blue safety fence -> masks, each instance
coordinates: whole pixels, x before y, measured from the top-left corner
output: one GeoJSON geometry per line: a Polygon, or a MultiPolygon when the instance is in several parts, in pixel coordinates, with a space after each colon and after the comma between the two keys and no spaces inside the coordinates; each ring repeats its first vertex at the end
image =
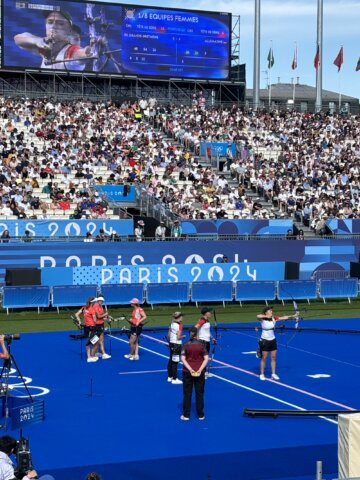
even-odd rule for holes
{"type": "Polygon", "coordinates": [[[190,284],[182,282],[180,283],[156,284],[147,284],[147,303],[152,305],[156,304],[173,303],[185,303],[189,302],[190,296],[190,284]]]}
{"type": "Polygon", "coordinates": [[[198,282],[192,283],[191,292],[191,298],[193,302],[217,302],[233,301],[233,283],[229,281],[227,282],[198,282]]]}
{"type": "Polygon", "coordinates": [[[286,280],[278,282],[278,291],[277,298],[280,300],[300,300],[304,299],[308,300],[317,298],[317,284],[315,280],[286,280]]]}
{"type": "Polygon", "coordinates": [[[73,285],[68,286],[56,286],[52,287],[52,305],[58,309],[59,307],[80,306],[85,305],[87,297],[97,297],[97,285],[87,285],[83,286],[73,285]]]}
{"type": "Polygon", "coordinates": [[[349,279],[331,280],[319,280],[319,295],[325,302],[327,298],[348,298],[350,303],[350,298],[358,297],[358,279],[354,278],[349,279]]]}
{"type": "Polygon", "coordinates": [[[46,286],[9,286],[3,288],[3,308],[7,309],[7,314],[9,309],[10,308],[36,308],[38,309],[50,306],[50,287],[46,286]]]}
{"type": "Polygon", "coordinates": [[[320,298],[324,300],[333,298],[356,298],[359,293],[359,282],[357,278],[348,279],[330,279],[315,281],[240,281],[235,284],[229,281],[221,282],[197,282],[189,283],[185,282],[161,284],[140,284],[102,285],[100,288],[96,285],[34,286],[6,286],[2,288],[3,298],[2,305],[4,309],[17,308],[45,308],[50,306],[57,307],[73,307],[85,305],[87,297],[96,297],[101,292],[107,305],[128,305],[132,298],[138,298],[141,303],[155,304],[188,303],[190,300],[194,302],[230,302],[234,299],[239,302],[246,301],[273,301],[276,297],[280,300],[303,299],[313,299],[320,298]]]}
{"type": "Polygon", "coordinates": [[[100,289],[101,293],[104,297],[107,305],[129,305],[131,299],[136,298],[142,303],[144,302],[144,284],[130,284],[112,285],[108,285],[102,285],[100,289]]]}
{"type": "Polygon", "coordinates": [[[235,290],[235,300],[240,301],[254,301],[256,300],[261,301],[265,300],[266,301],[274,300],[276,296],[276,282],[267,281],[253,282],[237,282],[235,290]]]}

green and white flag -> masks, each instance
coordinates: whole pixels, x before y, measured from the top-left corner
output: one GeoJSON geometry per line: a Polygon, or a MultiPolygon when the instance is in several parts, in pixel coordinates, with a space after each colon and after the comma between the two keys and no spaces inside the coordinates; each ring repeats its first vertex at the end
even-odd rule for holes
{"type": "Polygon", "coordinates": [[[270,48],[267,59],[268,61],[268,69],[271,69],[273,67],[274,63],[274,59],[273,52],[272,48],[270,48]]]}

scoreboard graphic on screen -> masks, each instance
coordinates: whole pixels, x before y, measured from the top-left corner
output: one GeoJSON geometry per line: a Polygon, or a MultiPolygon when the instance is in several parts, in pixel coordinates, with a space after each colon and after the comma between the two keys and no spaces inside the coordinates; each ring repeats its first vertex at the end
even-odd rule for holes
{"type": "Polygon", "coordinates": [[[231,13],[210,12],[94,2],[80,2],[60,0],[36,0],[32,1],[2,0],[2,68],[13,68],[75,71],[156,77],[225,80],[229,78],[231,44],[231,13]]]}

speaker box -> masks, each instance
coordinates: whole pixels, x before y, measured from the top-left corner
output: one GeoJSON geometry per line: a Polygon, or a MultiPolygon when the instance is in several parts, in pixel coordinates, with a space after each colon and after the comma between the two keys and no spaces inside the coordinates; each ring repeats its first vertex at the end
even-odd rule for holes
{"type": "Polygon", "coordinates": [[[299,263],[293,262],[285,262],[285,280],[298,280],[299,278],[299,263]]]}
{"type": "Polygon", "coordinates": [[[358,262],[350,262],[350,277],[355,278],[360,278],[360,263],[358,262]]]}
{"type": "Polygon", "coordinates": [[[17,268],[15,269],[7,269],[5,277],[5,284],[8,286],[37,285],[41,285],[41,270],[32,268],[17,268]]]}

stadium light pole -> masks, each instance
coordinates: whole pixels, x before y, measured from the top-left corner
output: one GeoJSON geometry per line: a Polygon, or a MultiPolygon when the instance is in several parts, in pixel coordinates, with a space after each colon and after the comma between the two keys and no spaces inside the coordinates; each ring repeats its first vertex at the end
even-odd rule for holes
{"type": "Polygon", "coordinates": [[[259,92],[260,70],[260,18],[261,0],[255,0],[255,9],[254,32],[254,52],[253,63],[254,61],[253,70],[253,107],[256,111],[259,106],[259,92]]]}
{"type": "Polygon", "coordinates": [[[316,92],[315,111],[318,112],[322,110],[322,79],[323,57],[323,0],[318,0],[317,3],[317,47],[319,50],[319,62],[318,67],[316,70],[316,92]]]}

